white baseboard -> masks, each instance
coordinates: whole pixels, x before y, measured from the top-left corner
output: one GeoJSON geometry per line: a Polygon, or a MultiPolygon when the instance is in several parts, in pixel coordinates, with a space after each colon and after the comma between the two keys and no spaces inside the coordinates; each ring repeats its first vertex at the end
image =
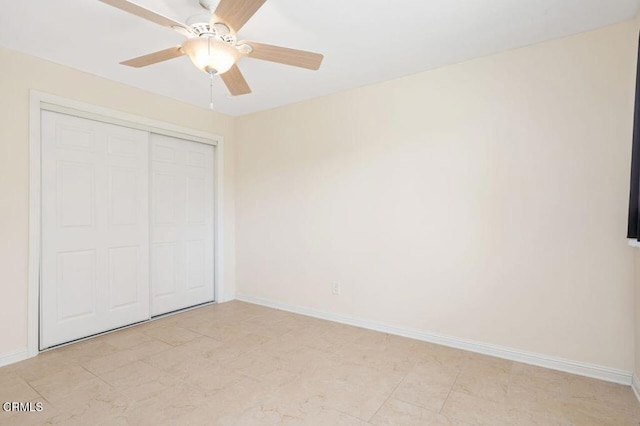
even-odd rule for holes
{"type": "Polygon", "coordinates": [[[26,348],[3,354],[0,354],[0,367],[1,367],[21,361],[30,358],[29,352],[27,348],[26,348]]]}
{"type": "MultiPolygon", "coordinates": [[[[625,385],[632,385],[632,373],[627,371],[529,352],[496,345],[479,342],[408,328],[400,327],[368,320],[351,316],[291,305],[259,297],[237,294],[236,299],[242,301],[304,315],[382,332],[474,352],[519,362],[543,367],[607,381],[625,385]]],[[[637,394],[640,393],[640,382],[638,382],[637,394]]]]}
{"type": "Polygon", "coordinates": [[[634,373],[632,376],[632,385],[631,385],[635,395],[638,401],[640,402],[640,381],[636,375],[634,373]]]}

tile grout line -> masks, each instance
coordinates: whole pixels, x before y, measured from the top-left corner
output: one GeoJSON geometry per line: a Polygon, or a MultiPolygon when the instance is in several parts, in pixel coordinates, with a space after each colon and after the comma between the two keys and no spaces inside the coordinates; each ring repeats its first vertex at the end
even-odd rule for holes
{"type": "Polygon", "coordinates": [[[80,365],[81,368],[108,386],[119,394],[121,393],[111,384],[104,379],[93,372],[89,370],[82,365],[80,365]]]}
{"type": "Polygon", "coordinates": [[[414,369],[417,362],[414,362],[411,368],[406,372],[402,378],[389,394],[387,398],[385,399],[372,416],[368,419],[367,423],[371,423],[371,422],[375,417],[383,406],[389,401],[397,389],[404,381],[409,374],[414,369]]]}
{"type": "Polygon", "coordinates": [[[17,377],[21,380],[35,392],[37,393],[40,398],[46,401],[50,404],[53,405],[50,401],[46,398],[34,387],[29,382],[18,375],[16,374],[17,377]]]}
{"type": "Polygon", "coordinates": [[[508,405],[509,397],[513,381],[514,375],[513,370],[516,364],[513,362],[509,371],[509,380],[507,386],[507,388],[505,394],[505,399],[504,401],[505,405],[508,405]]]}
{"type": "Polygon", "coordinates": [[[464,369],[464,365],[463,365],[458,372],[452,384],[446,397],[443,402],[441,407],[438,413],[441,414],[452,391],[455,386],[460,375],[463,371],[464,369]]]}

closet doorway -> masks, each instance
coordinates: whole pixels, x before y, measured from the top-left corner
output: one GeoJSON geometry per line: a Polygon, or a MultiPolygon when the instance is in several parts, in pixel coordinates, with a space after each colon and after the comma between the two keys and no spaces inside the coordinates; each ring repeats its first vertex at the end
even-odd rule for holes
{"type": "Polygon", "coordinates": [[[44,109],[41,113],[41,229],[40,317],[39,350],[44,349],[214,300],[214,247],[215,227],[214,146],[165,134],[44,109]]]}

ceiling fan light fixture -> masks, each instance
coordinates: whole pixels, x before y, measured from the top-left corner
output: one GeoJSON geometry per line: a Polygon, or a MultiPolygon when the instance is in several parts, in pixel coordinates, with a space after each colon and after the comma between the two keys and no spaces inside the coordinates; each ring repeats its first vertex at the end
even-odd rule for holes
{"type": "Polygon", "coordinates": [[[182,49],[189,57],[195,66],[208,74],[222,74],[226,72],[237,62],[240,57],[240,53],[236,48],[229,44],[211,37],[190,38],[184,41],[182,45],[182,49]]]}
{"type": "Polygon", "coordinates": [[[131,0],[98,0],[118,9],[162,26],[174,29],[188,38],[182,44],[121,62],[122,65],[139,68],[187,55],[195,66],[210,76],[210,89],[213,94],[213,76],[221,73],[221,78],[232,96],[244,95],[252,92],[241,71],[236,65],[241,56],[314,70],[319,68],[323,59],[323,55],[316,53],[250,41],[238,41],[236,34],[267,0],[199,0],[200,5],[210,13],[191,16],[187,21],[186,25],[141,6],[131,0]]]}

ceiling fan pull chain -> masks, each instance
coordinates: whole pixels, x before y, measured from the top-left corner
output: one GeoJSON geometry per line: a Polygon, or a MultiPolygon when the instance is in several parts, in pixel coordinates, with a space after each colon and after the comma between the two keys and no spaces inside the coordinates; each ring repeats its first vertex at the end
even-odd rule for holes
{"type": "MultiPolygon", "coordinates": [[[[213,81],[214,71],[213,69],[209,69],[210,81],[210,109],[213,110],[213,81]]],[[[208,41],[208,56],[210,57],[212,52],[211,51],[211,39],[209,36],[208,41]]]]}
{"type": "Polygon", "coordinates": [[[210,109],[213,110],[213,77],[214,73],[213,72],[209,72],[210,78],[210,109]]]}

